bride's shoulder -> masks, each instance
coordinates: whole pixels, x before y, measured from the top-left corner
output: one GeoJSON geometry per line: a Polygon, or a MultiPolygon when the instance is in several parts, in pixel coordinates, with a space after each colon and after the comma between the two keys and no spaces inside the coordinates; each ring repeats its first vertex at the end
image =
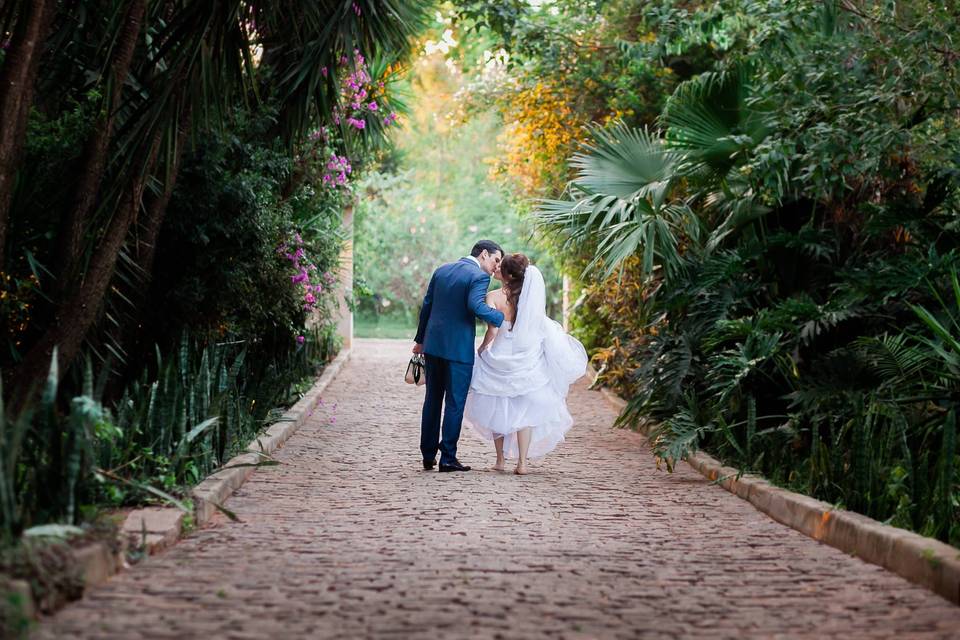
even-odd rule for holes
{"type": "Polygon", "coordinates": [[[506,297],[501,287],[487,292],[486,301],[489,306],[496,307],[502,306],[502,304],[506,302],[506,297]]]}

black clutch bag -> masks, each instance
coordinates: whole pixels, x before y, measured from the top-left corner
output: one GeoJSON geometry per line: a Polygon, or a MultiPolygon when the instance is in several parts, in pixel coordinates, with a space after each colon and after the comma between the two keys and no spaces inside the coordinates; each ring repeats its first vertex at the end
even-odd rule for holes
{"type": "Polygon", "coordinates": [[[404,378],[405,382],[409,384],[414,384],[418,386],[425,384],[426,380],[425,365],[425,357],[421,354],[414,354],[411,358],[408,364],[404,378]]]}

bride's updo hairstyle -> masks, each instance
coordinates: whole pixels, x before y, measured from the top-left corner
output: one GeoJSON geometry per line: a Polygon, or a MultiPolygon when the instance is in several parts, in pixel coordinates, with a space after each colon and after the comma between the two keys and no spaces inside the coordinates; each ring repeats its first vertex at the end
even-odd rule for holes
{"type": "Polygon", "coordinates": [[[508,300],[515,311],[517,309],[519,298],[521,294],[524,281],[525,272],[530,263],[529,259],[524,254],[518,253],[514,253],[503,258],[500,264],[500,271],[505,287],[508,300]]]}

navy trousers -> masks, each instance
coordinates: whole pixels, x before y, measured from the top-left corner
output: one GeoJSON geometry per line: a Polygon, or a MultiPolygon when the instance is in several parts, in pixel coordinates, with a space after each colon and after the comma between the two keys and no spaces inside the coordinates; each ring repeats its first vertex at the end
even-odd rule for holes
{"type": "Polygon", "coordinates": [[[459,439],[465,403],[471,381],[473,368],[472,364],[457,362],[427,354],[425,358],[426,364],[426,391],[422,413],[421,432],[421,452],[425,461],[435,460],[438,447],[440,452],[440,464],[451,464],[456,461],[457,444],[459,439]]]}

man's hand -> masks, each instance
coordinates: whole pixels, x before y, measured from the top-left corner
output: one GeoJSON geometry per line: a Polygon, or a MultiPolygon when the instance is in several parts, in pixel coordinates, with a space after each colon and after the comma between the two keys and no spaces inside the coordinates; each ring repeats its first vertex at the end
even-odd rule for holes
{"type": "Polygon", "coordinates": [[[423,352],[423,345],[419,343],[418,343],[413,346],[412,353],[417,354],[422,354],[423,352]]]}

